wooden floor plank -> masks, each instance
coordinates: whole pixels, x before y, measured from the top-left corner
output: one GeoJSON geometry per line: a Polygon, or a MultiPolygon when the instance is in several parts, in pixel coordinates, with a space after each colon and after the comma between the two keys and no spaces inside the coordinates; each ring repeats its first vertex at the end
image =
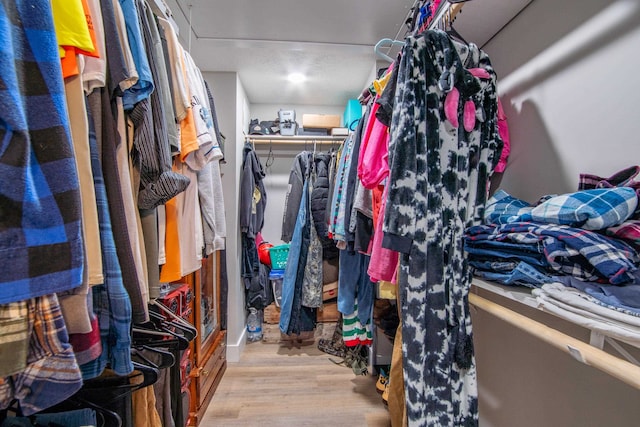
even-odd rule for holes
{"type": "Polygon", "coordinates": [[[390,427],[388,412],[375,388],[376,378],[372,376],[355,376],[349,368],[331,362],[329,358],[340,360],[318,350],[315,344],[298,346],[287,343],[272,343],[256,342],[247,345],[238,363],[229,363],[223,378],[201,422],[200,426],[239,426],[280,427],[284,426],[377,427],[390,427]]]}

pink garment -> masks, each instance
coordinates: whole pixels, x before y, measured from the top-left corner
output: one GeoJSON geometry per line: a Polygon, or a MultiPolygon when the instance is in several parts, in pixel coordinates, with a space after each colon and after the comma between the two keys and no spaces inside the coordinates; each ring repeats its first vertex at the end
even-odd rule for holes
{"type": "Polygon", "coordinates": [[[498,110],[497,114],[498,124],[497,123],[499,135],[503,142],[503,147],[499,161],[495,169],[495,172],[503,173],[506,168],[507,163],[510,152],[510,140],[509,129],[506,116],[503,109],[500,99],[498,99],[498,110]]]}
{"type": "Polygon", "coordinates": [[[375,101],[362,136],[361,149],[358,161],[358,175],[364,187],[368,189],[374,188],[389,174],[388,155],[389,128],[380,122],[376,117],[376,113],[380,106],[375,101]]]}
{"type": "Polygon", "coordinates": [[[373,238],[373,244],[370,261],[367,273],[368,273],[372,282],[380,281],[382,280],[397,284],[396,272],[399,259],[399,252],[382,247],[383,232],[382,227],[384,220],[384,214],[387,198],[387,192],[388,186],[386,186],[382,198],[382,202],[380,206],[380,211],[373,238]]]}

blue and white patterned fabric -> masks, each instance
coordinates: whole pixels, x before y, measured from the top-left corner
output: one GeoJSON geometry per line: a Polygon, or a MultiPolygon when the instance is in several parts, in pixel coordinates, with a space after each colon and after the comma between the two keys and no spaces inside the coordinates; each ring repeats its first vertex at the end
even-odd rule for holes
{"type": "Polygon", "coordinates": [[[576,277],[582,280],[595,281],[605,278],[610,284],[621,284],[634,281],[633,273],[639,260],[638,253],[625,243],[587,230],[567,226],[529,222],[518,222],[496,226],[474,226],[467,229],[465,240],[472,243],[477,247],[481,240],[491,240],[530,244],[535,245],[542,242],[544,254],[553,270],[576,277]]]}
{"type": "Polygon", "coordinates": [[[616,187],[578,191],[578,192],[561,195],[551,198],[533,208],[530,212],[522,214],[516,221],[531,221],[565,225],[582,228],[588,230],[602,230],[622,223],[632,215],[638,203],[637,195],[634,189],[627,187],[616,187]]]}
{"type": "Polygon", "coordinates": [[[600,230],[621,224],[627,219],[631,217],[638,204],[638,199],[634,189],[627,187],[616,187],[585,190],[546,198],[534,208],[526,202],[516,198],[501,190],[497,191],[488,202],[485,214],[485,224],[504,224],[516,222],[536,222],[552,224],[561,224],[591,230],[600,230]]]}
{"type": "Polygon", "coordinates": [[[484,220],[486,224],[505,224],[516,221],[516,219],[529,212],[534,208],[525,201],[516,198],[510,195],[505,190],[498,190],[487,202],[485,210],[485,216],[484,220]]]}

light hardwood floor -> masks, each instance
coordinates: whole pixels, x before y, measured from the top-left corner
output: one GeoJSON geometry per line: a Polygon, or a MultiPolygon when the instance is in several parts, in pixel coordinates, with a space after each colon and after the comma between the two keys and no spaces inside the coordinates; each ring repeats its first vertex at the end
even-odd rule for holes
{"type": "Polygon", "coordinates": [[[358,427],[390,427],[388,412],[375,388],[377,378],[373,376],[355,376],[350,368],[332,363],[328,358],[339,359],[318,350],[315,343],[297,347],[289,343],[257,343],[248,343],[238,363],[230,363],[201,422],[200,426],[244,426],[277,427],[302,426],[358,427]]]}

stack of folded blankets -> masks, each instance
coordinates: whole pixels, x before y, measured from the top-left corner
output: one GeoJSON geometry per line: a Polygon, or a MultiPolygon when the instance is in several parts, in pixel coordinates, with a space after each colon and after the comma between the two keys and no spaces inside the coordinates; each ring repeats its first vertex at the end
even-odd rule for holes
{"type": "Polygon", "coordinates": [[[589,328],[640,346],[640,258],[638,254],[640,247],[640,181],[633,180],[640,174],[640,166],[634,166],[607,178],[583,174],[580,178],[579,192],[545,197],[533,206],[500,190],[487,203],[484,225],[474,226],[466,230],[465,242],[469,263],[478,277],[508,285],[520,285],[531,287],[541,308],[589,328]]]}

